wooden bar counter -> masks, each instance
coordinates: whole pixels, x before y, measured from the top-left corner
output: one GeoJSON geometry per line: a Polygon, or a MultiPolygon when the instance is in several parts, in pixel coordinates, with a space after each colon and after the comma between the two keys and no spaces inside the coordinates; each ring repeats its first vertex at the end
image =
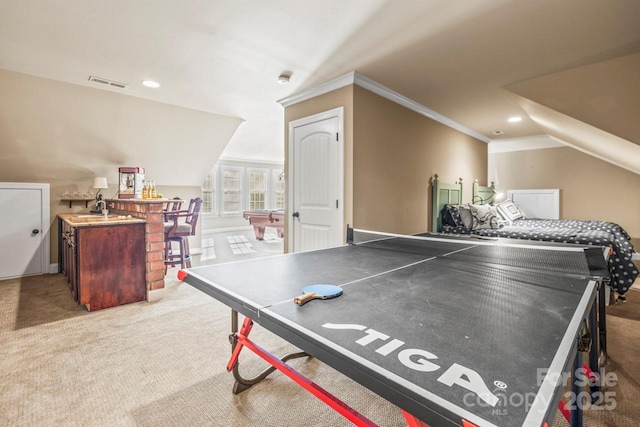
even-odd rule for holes
{"type": "Polygon", "coordinates": [[[66,275],[72,292],[77,302],[86,305],[88,310],[94,310],[141,300],[154,301],[162,298],[164,294],[164,233],[163,208],[168,203],[177,201],[172,199],[110,199],[105,201],[109,216],[97,215],[63,214],[59,215],[59,236],[60,271],[66,275]],[[83,249],[92,256],[81,255],[83,249]]]}
{"type": "Polygon", "coordinates": [[[178,201],[182,202],[184,201],[164,198],[162,199],[132,199],[110,199],[106,201],[110,214],[123,215],[130,215],[135,218],[144,219],[146,223],[145,235],[146,267],[146,278],[147,300],[154,301],[162,298],[164,294],[164,233],[163,210],[166,204],[178,201]]]}
{"type": "Polygon", "coordinates": [[[145,221],[137,218],[115,215],[104,216],[100,215],[63,214],[59,216],[59,250],[60,270],[66,277],[75,301],[86,306],[88,312],[144,300],[147,298],[145,275],[145,221]]]}

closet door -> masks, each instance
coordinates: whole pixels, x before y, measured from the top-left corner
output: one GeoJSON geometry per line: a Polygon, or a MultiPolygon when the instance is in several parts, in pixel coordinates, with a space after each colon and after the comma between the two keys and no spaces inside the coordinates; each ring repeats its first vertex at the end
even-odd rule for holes
{"type": "Polygon", "coordinates": [[[49,184],[21,183],[0,183],[0,280],[17,277],[47,273],[49,261],[49,184]]]}
{"type": "Polygon", "coordinates": [[[291,160],[289,177],[293,180],[288,184],[291,189],[290,210],[291,214],[288,231],[291,235],[289,249],[295,252],[328,248],[342,245],[344,241],[343,198],[343,140],[341,131],[343,122],[343,109],[339,108],[290,122],[290,141],[289,156],[291,160]]]}

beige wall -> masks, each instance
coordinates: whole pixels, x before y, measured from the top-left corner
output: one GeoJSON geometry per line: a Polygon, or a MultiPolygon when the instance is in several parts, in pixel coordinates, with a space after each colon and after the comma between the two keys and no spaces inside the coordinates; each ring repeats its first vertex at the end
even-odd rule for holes
{"type": "Polygon", "coordinates": [[[640,176],[569,147],[543,149],[491,154],[491,168],[489,172],[489,180],[495,180],[498,191],[505,191],[511,189],[539,189],[556,188],[560,189],[560,216],[564,219],[583,219],[604,220],[620,224],[633,237],[640,238],[640,176]]]}
{"type": "Polygon", "coordinates": [[[356,87],[354,91],[354,163],[353,167],[354,185],[354,227],[400,233],[416,233],[428,231],[431,223],[431,193],[430,178],[437,172],[441,181],[454,183],[461,176],[466,184],[463,194],[465,201],[471,202],[471,184],[475,178],[485,177],[487,173],[487,144],[412,111],[362,88],[356,87]]]}
{"type": "MultiPolygon", "coordinates": [[[[285,108],[285,171],[288,172],[289,163],[289,122],[340,107],[344,107],[344,130],[343,128],[344,156],[345,167],[344,172],[344,223],[353,224],[353,196],[352,192],[353,184],[352,169],[351,165],[353,160],[353,86],[348,86],[316,97],[312,99],[289,106],[285,108]]],[[[288,232],[290,218],[288,214],[285,217],[285,237],[288,232]]],[[[284,251],[288,253],[288,239],[284,240],[284,251]]],[[[288,194],[289,190],[287,189],[287,202],[288,204],[288,194]]],[[[287,179],[287,188],[289,187],[289,182],[287,179]]]]}
{"type": "Polygon", "coordinates": [[[119,166],[137,166],[145,168],[147,177],[160,185],[200,186],[210,169],[220,156],[242,120],[151,101],[108,91],[29,76],[0,69],[0,146],[3,154],[0,158],[0,181],[31,182],[55,182],[67,185],[74,183],[81,185],[92,181],[94,176],[106,176],[109,183],[117,183],[119,166]]]}
{"type": "Polygon", "coordinates": [[[46,183],[50,184],[51,240],[51,263],[57,262],[57,214],[89,210],[77,202],[70,209],[67,203],[59,202],[62,191],[90,191],[94,176],[106,176],[112,188],[105,192],[109,197],[115,195],[118,176],[118,166],[140,166],[146,169],[148,179],[154,179],[159,190],[170,189],[166,195],[172,195],[171,188],[179,188],[176,195],[187,198],[199,194],[199,187],[239,125],[241,120],[137,98],[110,91],[55,81],[0,69],[0,182],[46,183]]]}

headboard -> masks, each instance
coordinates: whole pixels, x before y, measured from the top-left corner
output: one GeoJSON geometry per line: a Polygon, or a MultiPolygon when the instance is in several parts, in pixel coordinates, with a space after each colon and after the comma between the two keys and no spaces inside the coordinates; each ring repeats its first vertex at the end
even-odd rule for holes
{"type": "Polygon", "coordinates": [[[433,190],[432,199],[432,232],[438,232],[442,226],[441,212],[445,204],[462,204],[462,177],[454,184],[441,183],[438,179],[438,174],[435,174],[432,179],[432,186],[433,190]]]}
{"type": "Polygon", "coordinates": [[[495,193],[495,185],[492,181],[490,186],[483,186],[479,185],[477,178],[473,183],[473,193],[472,204],[489,204],[494,202],[495,193]]]}
{"type": "Polygon", "coordinates": [[[507,190],[507,197],[519,206],[529,218],[560,219],[560,189],[521,189],[519,190],[507,190]]]}

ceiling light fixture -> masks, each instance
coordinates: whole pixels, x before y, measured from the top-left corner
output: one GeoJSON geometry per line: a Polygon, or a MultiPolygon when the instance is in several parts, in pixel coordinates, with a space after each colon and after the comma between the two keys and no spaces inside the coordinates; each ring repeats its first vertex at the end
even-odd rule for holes
{"type": "Polygon", "coordinates": [[[495,135],[500,135],[504,134],[504,131],[500,130],[494,130],[493,133],[495,135]]]}
{"type": "Polygon", "coordinates": [[[508,122],[511,123],[516,123],[521,121],[522,119],[522,117],[518,116],[513,116],[509,118],[508,117],[508,122]]]}
{"type": "Polygon", "coordinates": [[[150,88],[159,88],[160,86],[161,85],[157,82],[152,80],[144,80],[140,83],[144,86],[150,88]]]}

